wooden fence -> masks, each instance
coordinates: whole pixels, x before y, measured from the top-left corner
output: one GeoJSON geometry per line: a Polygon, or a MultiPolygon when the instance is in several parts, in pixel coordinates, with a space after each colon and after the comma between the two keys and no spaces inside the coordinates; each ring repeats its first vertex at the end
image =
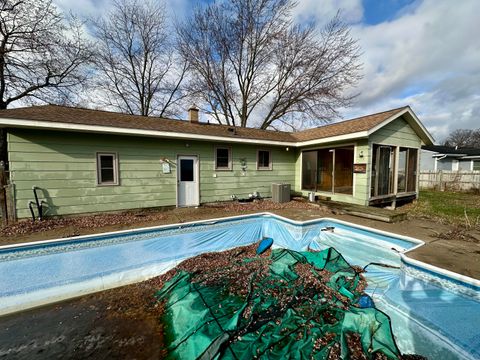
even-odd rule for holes
{"type": "Polygon", "coordinates": [[[16,214],[14,198],[14,189],[13,184],[9,184],[8,179],[9,178],[8,173],[5,169],[3,161],[0,161],[0,222],[4,225],[10,222],[11,223],[16,221],[16,214]]]}
{"type": "Polygon", "coordinates": [[[457,191],[480,190],[480,171],[421,171],[419,179],[419,185],[420,189],[425,189],[448,190],[457,191]]]}

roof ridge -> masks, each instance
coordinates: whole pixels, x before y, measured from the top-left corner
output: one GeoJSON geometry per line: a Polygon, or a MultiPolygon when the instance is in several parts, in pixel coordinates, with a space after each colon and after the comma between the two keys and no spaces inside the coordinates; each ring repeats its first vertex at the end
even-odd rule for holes
{"type": "Polygon", "coordinates": [[[359,120],[363,118],[370,117],[386,113],[403,109],[409,108],[409,104],[404,106],[400,107],[371,114],[364,115],[349,119],[343,120],[333,123],[327,124],[312,128],[303,130],[295,133],[298,134],[303,133],[312,130],[334,126],[346,123],[352,121],[354,121],[359,120]]]}
{"type": "Polygon", "coordinates": [[[156,120],[162,120],[178,122],[184,122],[189,124],[198,125],[204,125],[213,126],[234,128],[239,129],[245,129],[269,132],[274,133],[293,134],[293,132],[287,131],[272,130],[268,129],[263,129],[252,127],[240,127],[232,125],[207,122],[192,123],[186,119],[177,119],[165,117],[150,116],[150,115],[145,116],[136,114],[130,114],[108,110],[100,109],[94,109],[78,106],[73,106],[54,104],[50,104],[39,105],[35,105],[17,108],[7,109],[5,110],[27,109],[31,107],[46,107],[51,106],[63,108],[68,109],[99,112],[104,112],[109,114],[125,116],[129,116],[138,117],[143,119],[156,120]]]}

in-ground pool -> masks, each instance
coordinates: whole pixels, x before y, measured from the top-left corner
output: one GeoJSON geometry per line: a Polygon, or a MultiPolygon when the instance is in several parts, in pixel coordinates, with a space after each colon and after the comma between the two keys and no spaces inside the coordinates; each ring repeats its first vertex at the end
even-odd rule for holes
{"type": "Polygon", "coordinates": [[[390,315],[397,343],[402,353],[417,353],[433,359],[480,359],[480,282],[408,258],[406,252],[422,245],[421,241],[329,219],[322,219],[300,223],[266,213],[254,215],[182,224],[18,245],[0,247],[0,315],[43,304],[138,281],[163,273],[185,258],[209,251],[218,251],[253,243],[264,237],[273,237],[275,246],[294,250],[319,249],[333,246],[353,265],[366,267],[366,275],[369,285],[367,291],[374,298],[377,307],[390,315]]]}

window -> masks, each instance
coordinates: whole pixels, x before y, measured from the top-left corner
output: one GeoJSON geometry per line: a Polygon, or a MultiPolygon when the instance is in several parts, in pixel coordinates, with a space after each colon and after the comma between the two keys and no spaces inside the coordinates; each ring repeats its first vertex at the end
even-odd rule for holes
{"type": "Polygon", "coordinates": [[[190,182],[194,181],[194,160],[192,159],[181,159],[180,162],[180,181],[185,182],[190,182]]]}
{"type": "Polygon", "coordinates": [[[400,192],[405,192],[407,187],[407,180],[406,175],[408,171],[408,167],[407,169],[408,163],[408,149],[406,148],[400,148],[399,150],[398,167],[398,176],[397,191],[400,192]]]}
{"type": "Polygon", "coordinates": [[[231,148],[227,147],[216,147],[215,150],[215,169],[218,170],[232,170],[231,152],[231,148]]]}
{"type": "Polygon", "coordinates": [[[257,155],[257,170],[272,170],[271,153],[269,150],[258,150],[257,155]]]}
{"type": "Polygon", "coordinates": [[[117,155],[114,153],[97,153],[97,185],[118,185],[118,166],[117,155]]]}
{"type": "Polygon", "coordinates": [[[353,195],[353,178],[354,146],[347,146],[349,147],[327,148],[310,151],[304,151],[302,154],[302,190],[308,190],[321,191],[353,195]]]}
{"type": "Polygon", "coordinates": [[[371,197],[393,194],[394,176],[395,148],[391,146],[374,144],[373,147],[371,176],[371,197]]]}
{"type": "Polygon", "coordinates": [[[408,148],[408,156],[407,177],[407,191],[410,192],[414,192],[416,191],[417,181],[417,167],[418,151],[419,150],[410,148],[409,150],[408,148]]]}
{"type": "MultiPolygon", "coordinates": [[[[381,145],[373,144],[373,151],[372,167],[371,180],[371,197],[390,195],[394,195],[394,181],[395,173],[394,169],[396,156],[396,147],[392,146],[381,145]]],[[[417,169],[418,149],[398,147],[398,168],[396,169],[397,179],[397,193],[415,192],[417,184],[417,169]]]]}

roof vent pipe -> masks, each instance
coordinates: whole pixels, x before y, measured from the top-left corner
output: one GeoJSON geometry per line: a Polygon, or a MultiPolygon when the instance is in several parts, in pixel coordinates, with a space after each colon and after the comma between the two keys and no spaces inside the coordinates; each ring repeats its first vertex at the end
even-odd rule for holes
{"type": "Polygon", "coordinates": [[[194,105],[192,105],[188,110],[188,120],[192,123],[198,123],[199,121],[199,109],[194,105]]]}

